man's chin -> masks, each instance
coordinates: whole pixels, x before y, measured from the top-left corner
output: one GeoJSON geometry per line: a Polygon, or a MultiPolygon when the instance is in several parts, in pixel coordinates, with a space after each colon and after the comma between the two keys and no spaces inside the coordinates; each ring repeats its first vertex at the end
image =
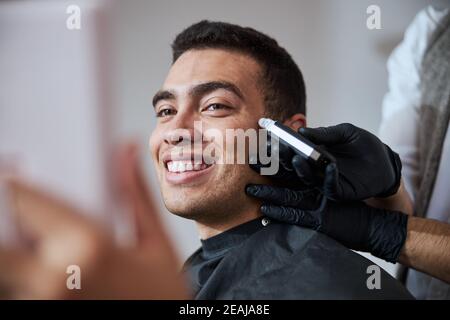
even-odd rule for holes
{"type": "Polygon", "coordinates": [[[182,218],[183,218],[196,221],[201,220],[204,215],[204,211],[200,212],[199,211],[197,206],[193,206],[188,204],[181,205],[171,204],[166,204],[166,209],[171,213],[182,218]]]}
{"type": "Polygon", "coordinates": [[[200,211],[204,213],[205,205],[206,205],[204,197],[200,196],[205,192],[196,192],[196,190],[191,190],[185,189],[180,191],[169,196],[163,196],[165,206],[169,212],[175,215],[188,219],[196,220],[198,216],[200,211]]]}
{"type": "Polygon", "coordinates": [[[180,217],[203,223],[213,223],[223,219],[230,214],[230,210],[224,210],[230,203],[225,204],[222,198],[216,198],[214,199],[208,198],[208,193],[202,192],[197,195],[193,195],[188,197],[183,197],[181,196],[177,197],[165,198],[164,201],[166,207],[169,212],[180,217]]]}

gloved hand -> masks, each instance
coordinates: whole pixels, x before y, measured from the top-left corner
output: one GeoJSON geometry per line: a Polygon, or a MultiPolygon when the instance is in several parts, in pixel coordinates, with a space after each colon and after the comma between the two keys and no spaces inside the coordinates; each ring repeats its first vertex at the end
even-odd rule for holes
{"type": "MultiPolygon", "coordinates": [[[[267,156],[271,156],[273,154],[278,154],[279,165],[278,170],[275,174],[270,176],[275,182],[279,182],[283,186],[294,189],[305,188],[305,184],[302,179],[301,180],[294,170],[292,163],[303,165],[304,159],[296,159],[301,158],[298,154],[297,156],[292,149],[281,144],[275,143],[277,144],[272,145],[271,140],[268,136],[267,141],[267,156]]],[[[261,169],[265,167],[269,167],[271,163],[264,165],[260,162],[257,154],[252,154],[254,155],[249,155],[249,165],[253,170],[259,174],[262,174],[261,169]]]]}
{"type": "MultiPolygon", "coordinates": [[[[300,128],[299,133],[312,142],[325,150],[335,157],[337,163],[332,163],[327,166],[323,177],[319,176],[311,164],[304,158],[291,152],[280,152],[281,170],[286,178],[299,180],[310,187],[319,187],[328,199],[341,201],[362,200],[374,197],[387,197],[396,193],[400,185],[401,177],[401,162],[399,156],[372,134],[351,124],[344,123],[335,126],[316,128],[300,128]],[[289,175],[285,174],[286,169],[289,175]]],[[[257,170],[254,165],[253,169],[257,170]]]]}
{"type": "Polygon", "coordinates": [[[263,200],[261,212],[268,217],[277,220],[310,228],[326,234],[351,249],[368,252],[390,262],[396,262],[406,239],[408,215],[399,212],[391,211],[370,207],[361,201],[345,202],[337,202],[329,200],[313,190],[295,190],[264,185],[249,185],[245,188],[247,194],[263,200]]]}

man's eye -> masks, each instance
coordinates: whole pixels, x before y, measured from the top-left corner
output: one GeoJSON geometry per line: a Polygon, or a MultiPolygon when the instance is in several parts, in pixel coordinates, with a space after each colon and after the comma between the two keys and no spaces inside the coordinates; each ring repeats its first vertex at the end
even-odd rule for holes
{"type": "Polygon", "coordinates": [[[176,114],[176,110],[169,108],[165,108],[161,109],[161,110],[157,112],[156,116],[159,117],[165,117],[169,116],[174,115],[176,114]]]}
{"type": "Polygon", "coordinates": [[[207,111],[213,111],[218,110],[229,109],[229,107],[225,105],[216,103],[208,105],[206,109],[204,110],[207,111]]]}

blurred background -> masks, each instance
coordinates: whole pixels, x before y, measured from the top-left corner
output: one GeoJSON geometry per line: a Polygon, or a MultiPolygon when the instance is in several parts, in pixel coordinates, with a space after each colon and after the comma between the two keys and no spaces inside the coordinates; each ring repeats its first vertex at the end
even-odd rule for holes
{"type": "MultiPolygon", "coordinates": [[[[111,47],[108,53],[112,62],[109,66],[108,77],[112,84],[110,107],[114,109],[116,116],[114,127],[120,138],[134,137],[142,146],[143,162],[155,193],[160,195],[148,147],[148,138],[155,124],[155,117],[151,101],[153,94],[160,88],[171,65],[171,42],[178,33],[191,24],[203,19],[224,21],[252,27],[273,37],[291,54],[303,72],[307,89],[307,117],[309,126],[330,125],[348,121],[376,133],[380,122],[382,100],[387,88],[386,60],[393,49],[401,40],[404,31],[415,15],[426,6],[441,1],[409,0],[335,0],[331,1],[323,0],[230,0],[226,1],[196,0],[187,1],[177,0],[134,0],[114,1],[106,1],[112,13],[111,23],[105,36],[111,39],[111,47]],[[369,30],[366,25],[368,6],[375,4],[381,8],[381,29],[369,30]]],[[[183,259],[200,246],[194,223],[172,215],[166,211],[160,199],[158,198],[166,225],[183,259]]],[[[74,4],[83,9],[90,1],[73,1],[53,1],[61,10],[63,20],[67,17],[65,10],[68,5],[74,4]]],[[[0,1],[0,12],[8,5],[13,1],[0,1]]],[[[0,44],[9,30],[2,29],[0,33],[0,44]]],[[[52,1],[33,1],[34,6],[38,2],[44,5],[52,1]]],[[[14,1],[15,4],[25,4],[27,1],[14,1]]],[[[6,67],[7,62],[3,61],[0,66],[6,67]]],[[[0,87],[0,104],[2,95],[0,87]]],[[[4,117],[8,114],[0,113],[4,117]]]]}

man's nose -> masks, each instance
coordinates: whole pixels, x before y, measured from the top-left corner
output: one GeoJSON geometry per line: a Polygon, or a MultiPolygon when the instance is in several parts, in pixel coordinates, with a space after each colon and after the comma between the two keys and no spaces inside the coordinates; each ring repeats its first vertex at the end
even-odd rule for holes
{"type": "Polygon", "coordinates": [[[195,117],[192,115],[179,113],[175,117],[170,128],[164,133],[164,141],[168,144],[174,145],[189,144],[193,143],[195,139],[201,139],[201,132],[196,132],[200,130],[198,130],[195,117]]]}
{"type": "Polygon", "coordinates": [[[194,133],[192,129],[184,128],[178,128],[170,130],[164,134],[164,141],[168,144],[175,145],[179,145],[183,143],[191,143],[194,139],[194,133]]]}

